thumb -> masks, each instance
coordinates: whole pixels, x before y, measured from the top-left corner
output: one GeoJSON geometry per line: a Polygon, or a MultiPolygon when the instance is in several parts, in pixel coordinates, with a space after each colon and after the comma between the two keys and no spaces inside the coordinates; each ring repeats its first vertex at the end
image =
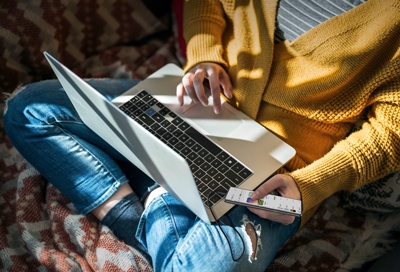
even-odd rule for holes
{"type": "Polygon", "coordinates": [[[269,193],[280,187],[282,185],[279,181],[279,177],[278,179],[277,176],[273,176],[273,177],[263,184],[258,188],[255,190],[251,197],[252,199],[256,199],[257,200],[265,196],[269,193]]]}

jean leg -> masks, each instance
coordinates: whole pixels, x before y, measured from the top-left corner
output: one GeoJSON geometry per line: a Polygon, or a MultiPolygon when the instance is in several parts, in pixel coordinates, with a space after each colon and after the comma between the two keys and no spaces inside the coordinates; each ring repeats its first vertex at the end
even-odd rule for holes
{"type": "MultiPolygon", "coordinates": [[[[51,80],[31,84],[26,87],[7,102],[7,107],[4,117],[4,125],[7,133],[17,150],[51,183],[72,201],[81,213],[87,214],[111,196],[121,184],[127,182],[127,178],[114,160],[125,160],[120,154],[83,124],[63,89],[57,80],[51,80]]],[[[110,100],[122,93],[137,83],[139,81],[113,79],[101,80],[91,80],[87,82],[110,100]]]]}
{"type": "Polygon", "coordinates": [[[228,215],[232,222],[234,228],[224,224],[220,229],[216,224],[209,225],[200,220],[180,202],[167,193],[152,201],[143,214],[137,231],[136,236],[148,251],[153,260],[153,268],[157,271],[265,271],[279,249],[294,233],[298,228],[300,220],[296,219],[294,223],[287,226],[260,218],[250,212],[247,208],[238,206],[231,210],[228,215]],[[245,230],[245,224],[251,223],[258,231],[258,246],[257,259],[251,260],[252,250],[251,241],[245,230]],[[237,262],[232,259],[240,257],[243,251],[243,255],[237,262]]]}

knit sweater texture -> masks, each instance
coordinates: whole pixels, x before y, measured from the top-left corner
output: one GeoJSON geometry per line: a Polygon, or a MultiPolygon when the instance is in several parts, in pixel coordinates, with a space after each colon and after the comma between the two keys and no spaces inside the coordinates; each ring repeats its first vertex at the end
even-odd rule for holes
{"type": "Polygon", "coordinates": [[[303,34],[292,42],[287,41],[274,45],[274,35],[277,1],[243,0],[185,0],[184,33],[187,46],[187,60],[185,71],[202,62],[216,62],[226,68],[234,88],[234,98],[229,102],[263,125],[296,149],[296,155],[285,167],[287,173],[293,177],[301,192],[303,204],[302,226],[309,219],[323,201],[334,193],[342,190],[353,191],[390,173],[400,169],[400,0],[370,0],[341,15],[332,18],[303,34]],[[356,123],[362,124],[360,130],[350,133],[356,123]]]}

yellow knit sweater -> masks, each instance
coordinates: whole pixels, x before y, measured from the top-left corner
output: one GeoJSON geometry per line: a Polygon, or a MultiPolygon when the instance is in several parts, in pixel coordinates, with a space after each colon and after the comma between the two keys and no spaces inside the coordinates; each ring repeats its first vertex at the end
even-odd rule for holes
{"type": "Polygon", "coordinates": [[[226,67],[234,87],[234,98],[231,102],[295,148],[298,155],[285,166],[298,185],[302,195],[304,213],[302,225],[309,219],[324,199],[341,190],[353,191],[400,168],[400,0],[370,0],[343,14],[333,18],[308,31],[292,42],[286,41],[275,46],[273,41],[277,1],[243,0],[186,0],[184,24],[187,47],[187,58],[186,71],[200,62],[216,62],[226,67]],[[363,119],[361,130],[346,136],[357,121],[363,119]]]}

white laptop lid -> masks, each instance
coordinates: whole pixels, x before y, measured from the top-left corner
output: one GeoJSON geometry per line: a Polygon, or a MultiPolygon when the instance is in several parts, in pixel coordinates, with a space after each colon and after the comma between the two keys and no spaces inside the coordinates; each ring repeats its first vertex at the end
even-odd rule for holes
{"type": "MultiPolygon", "coordinates": [[[[139,168],[155,180],[183,203],[205,222],[209,222],[209,218],[213,219],[208,209],[204,208],[192,175],[185,160],[109,102],[101,95],[82,80],[49,55],[45,53],[56,74],[82,119],[88,126],[139,168]]],[[[255,173],[239,187],[253,190],[295,155],[295,150],[256,122],[231,106],[227,103],[223,103],[221,114],[215,115],[212,109],[212,99],[206,108],[199,104],[192,104],[189,98],[185,98],[185,106],[179,106],[175,93],[176,87],[183,75],[182,69],[173,64],[169,64],[157,71],[148,78],[113,100],[113,104],[118,105],[127,101],[144,88],[161,102],[174,111],[199,131],[203,133],[251,169],[255,173]]],[[[230,209],[233,205],[220,201],[213,209],[215,215],[217,219],[230,209]]]]}
{"type": "Polygon", "coordinates": [[[130,118],[121,112],[116,106],[105,99],[102,95],[47,53],[45,52],[46,57],[60,82],[81,118],[86,125],[150,177],[156,181],[184,204],[205,222],[210,223],[209,218],[199,194],[189,167],[186,161],[179,155],[130,118]],[[175,193],[179,191],[179,195],[175,193]]]}

